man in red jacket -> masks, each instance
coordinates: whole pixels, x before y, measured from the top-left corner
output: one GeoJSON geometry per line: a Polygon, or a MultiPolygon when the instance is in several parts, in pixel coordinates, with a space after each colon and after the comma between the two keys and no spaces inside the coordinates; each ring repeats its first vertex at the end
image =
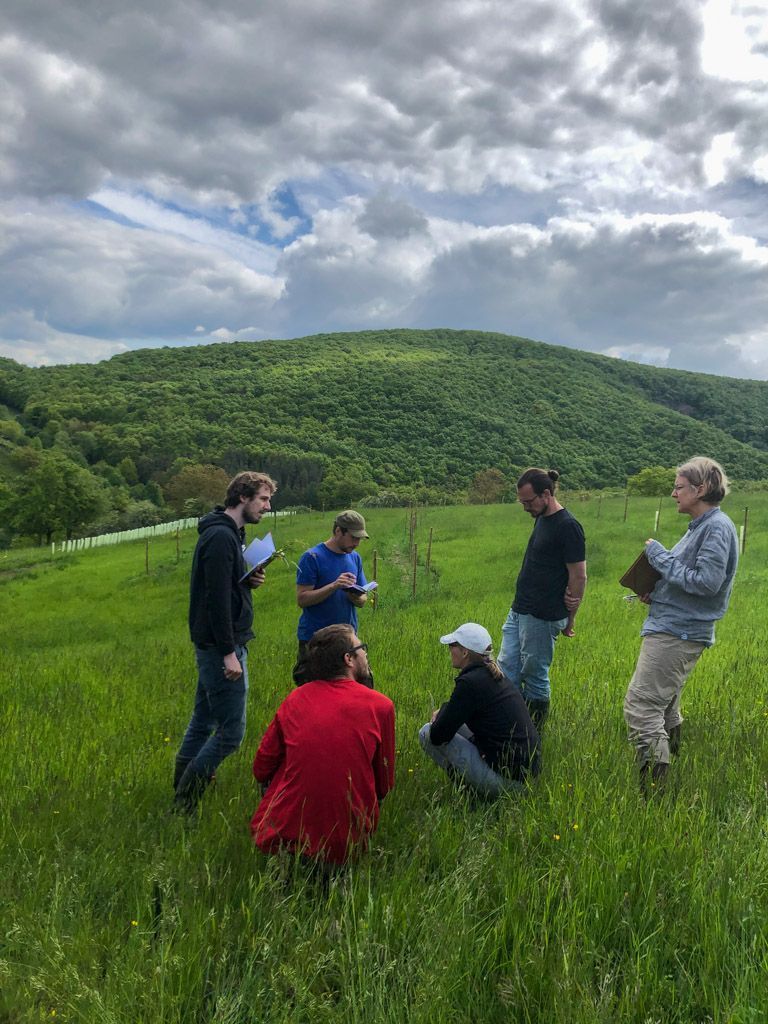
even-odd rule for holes
{"type": "Polygon", "coordinates": [[[366,686],[370,675],[365,644],[361,644],[352,626],[337,624],[318,630],[309,642],[308,657],[313,670],[311,680],[287,695],[265,733],[255,757],[253,771],[266,790],[250,824],[256,846],[268,854],[281,848],[333,864],[341,864],[365,845],[378,823],[379,803],[394,785],[395,729],[393,703],[388,697],[366,686]]]}

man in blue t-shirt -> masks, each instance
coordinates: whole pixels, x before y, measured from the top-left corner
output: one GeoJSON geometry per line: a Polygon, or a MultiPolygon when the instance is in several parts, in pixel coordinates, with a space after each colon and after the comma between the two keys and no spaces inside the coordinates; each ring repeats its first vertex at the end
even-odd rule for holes
{"type": "Polygon", "coordinates": [[[298,563],[297,578],[297,604],[302,610],[298,626],[298,656],[293,672],[295,685],[301,685],[312,678],[306,659],[306,650],[309,641],[318,630],[330,625],[349,624],[356,633],[358,624],[357,609],[365,604],[368,595],[357,588],[363,588],[367,583],[360,556],[356,550],[361,540],[369,538],[363,516],[353,510],[346,510],[336,517],[330,538],[305,552],[298,563]]]}
{"type": "Polygon", "coordinates": [[[502,643],[497,662],[505,676],[520,689],[527,703],[531,717],[539,732],[549,712],[550,698],[549,670],[554,654],[555,641],[559,634],[574,636],[573,621],[584,594],[587,577],[584,533],[580,524],[557,499],[556,491],[559,472],[531,467],[517,481],[517,499],[535,522],[517,581],[514,601],[502,630],[502,643]]]}

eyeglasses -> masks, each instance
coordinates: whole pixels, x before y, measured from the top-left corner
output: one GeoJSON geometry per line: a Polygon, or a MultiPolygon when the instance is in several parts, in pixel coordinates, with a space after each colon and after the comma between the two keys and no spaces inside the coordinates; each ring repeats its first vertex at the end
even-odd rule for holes
{"type": "Polygon", "coordinates": [[[522,505],[525,508],[544,498],[544,495],[534,494],[533,496],[527,499],[523,499],[518,497],[518,503],[522,505]]]}
{"type": "Polygon", "coordinates": [[[349,655],[354,655],[357,651],[361,650],[367,653],[368,649],[367,643],[361,643],[346,651],[345,653],[349,655]]]}

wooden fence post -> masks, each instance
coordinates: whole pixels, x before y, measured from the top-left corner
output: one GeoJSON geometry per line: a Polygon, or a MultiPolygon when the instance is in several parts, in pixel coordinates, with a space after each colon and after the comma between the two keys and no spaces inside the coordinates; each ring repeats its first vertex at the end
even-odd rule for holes
{"type": "Polygon", "coordinates": [[[145,573],[149,575],[149,539],[148,536],[145,540],[145,573]]]}
{"type": "Polygon", "coordinates": [[[747,536],[748,520],[749,508],[745,506],[744,513],[743,532],[742,539],[741,552],[743,553],[745,549],[747,536]]]}
{"type": "Polygon", "coordinates": [[[434,528],[430,527],[429,534],[427,554],[426,558],[425,567],[425,572],[428,574],[430,570],[431,558],[431,554],[433,534],[433,529],[434,528]]]}
{"type": "Polygon", "coordinates": [[[660,523],[660,518],[663,498],[659,498],[659,505],[655,515],[654,529],[653,531],[655,536],[658,532],[660,523]]]}
{"type": "Polygon", "coordinates": [[[414,544],[413,549],[413,558],[412,581],[412,596],[415,600],[417,585],[417,554],[418,550],[417,545],[414,544]]]}
{"type": "Polygon", "coordinates": [[[628,492],[625,496],[625,502],[624,509],[623,520],[625,523],[627,519],[628,503],[629,497],[628,492]]]}

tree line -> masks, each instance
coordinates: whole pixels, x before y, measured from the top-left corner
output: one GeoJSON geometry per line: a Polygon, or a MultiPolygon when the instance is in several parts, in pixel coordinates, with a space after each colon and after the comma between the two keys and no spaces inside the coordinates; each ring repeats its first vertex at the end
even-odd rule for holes
{"type": "Polygon", "coordinates": [[[624,487],[628,478],[649,467],[670,467],[698,451],[718,458],[737,479],[768,479],[768,384],[646,367],[519,338],[482,332],[392,330],[291,340],[132,351],[98,364],[29,368],[0,358],[0,508],[4,543],[19,535],[46,540],[95,530],[126,529],[201,511],[221,496],[223,480],[245,465],[261,467],[280,481],[277,506],[338,507],[357,503],[394,504],[500,500],[519,471],[532,463],[559,468],[569,488],[624,487]]]}

